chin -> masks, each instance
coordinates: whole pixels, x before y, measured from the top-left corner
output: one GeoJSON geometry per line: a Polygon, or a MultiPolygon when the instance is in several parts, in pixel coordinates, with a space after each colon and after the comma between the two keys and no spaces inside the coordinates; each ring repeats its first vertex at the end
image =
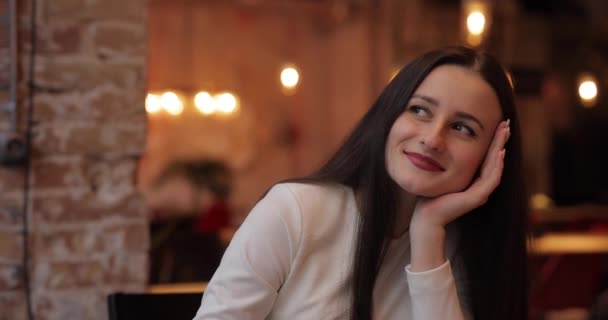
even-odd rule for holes
{"type": "Polygon", "coordinates": [[[438,196],[442,194],[441,190],[436,190],[436,188],[432,188],[420,186],[418,186],[410,184],[400,184],[401,189],[408,193],[409,194],[416,196],[429,198],[438,196]]]}
{"type": "Polygon", "coordinates": [[[464,187],[458,188],[450,186],[448,187],[444,186],[438,187],[430,186],[422,187],[410,186],[406,188],[402,186],[402,189],[411,194],[416,196],[428,198],[433,198],[441,196],[446,194],[463,191],[464,187]]]}
{"type": "Polygon", "coordinates": [[[433,198],[438,197],[442,195],[447,194],[448,192],[432,190],[429,191],[425,190],[423,191],[415,192],[411,192],[417,196],[428,198],[433,198]]]}

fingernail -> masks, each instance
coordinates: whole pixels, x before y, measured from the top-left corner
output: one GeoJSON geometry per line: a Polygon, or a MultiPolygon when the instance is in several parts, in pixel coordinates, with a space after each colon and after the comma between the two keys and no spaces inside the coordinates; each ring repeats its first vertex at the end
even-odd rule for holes
{"type": "Polygon", "coordinates": [[[506,127],[509,128],[510,126],[510,119],[507,119],[506,123],[506,127]]]}
{"type": "Polygon", "coordinates": [[[501,152],[501,156],[503,160],[504,160],[506,152],[506,149],[503,148],[501,152]]]}

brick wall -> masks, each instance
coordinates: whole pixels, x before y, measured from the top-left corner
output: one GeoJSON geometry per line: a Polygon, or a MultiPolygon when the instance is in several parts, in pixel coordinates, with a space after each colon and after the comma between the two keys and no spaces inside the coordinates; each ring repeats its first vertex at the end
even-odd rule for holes
{"type": "MultiPolygon", "coordinates": [[[[3,20],[0,24],[0,108],[4,109],[6,103],[10,101],[9,91],[10,65],[10,30],[7,24],[6,25],[3,20]]],[[[8,115],[4,112],[0,111],[0,131],[8,130],[10,124],[8,115]]],[[[8,1],[0,1],[0,16],[5,16],[9,13],[8,1]]]]}
{"type": "MultiPolygon", "coordinates": [[[[134,187],[134,179],[137,161],[144,148],[146,119],[144,108],[146,69],[146,0],[119,1],[115,0],[38,0],[35,80],[37,91],[34,101],[34,119],[30,209],[28,215],[30,223],[30,266],[34,313],[37,319],[107,319],[105,295],[118,290],[140,291],[144,289],[147,273],[147,251],[149,243],[145,208],[134,187]]],[[[26,319],[25,300],[22,279],[22,223],[23,171],[17,168],[0,168],[0,319],[26,319]]],[[[19,48],[20,120],[22,129],[25,116],[28,64],[31,1],[18,1],[19,48]]],[[[0,67],[0,79],[7,76],[5,69],[0,67]]]]}

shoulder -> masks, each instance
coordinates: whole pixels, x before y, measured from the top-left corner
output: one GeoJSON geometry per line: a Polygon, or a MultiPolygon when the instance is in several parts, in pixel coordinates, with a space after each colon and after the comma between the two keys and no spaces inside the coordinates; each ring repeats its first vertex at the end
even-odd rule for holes
{"type": "Polygon", "coordinates": [[[353,199],[352,189],[343,185],[332,183],[299,183],[290,182],[286,183],[280,183],[273,186],[265,196],[263,200],[270,200],[273,202],[278,202],[296,208],[300,211],[308,211],[321,208],[329,208],[333,206],[351,202],[353,199]]]}
{"type": "Polygon", "coordinates": [[[311,240],[319,238],[323,238],[332,233],[354,228],[358,211],[353,191],[350,187],[338,184],[318,183],[282,183],[274,186],[266,196],[275,199],[280,196],[289,197],[288,201],[284,199],[278,201],[284,202],[289,201],[289,217],[283,217],[300,226],[300,231],[306,238],[311,240]]]}
{"type": "Polygon", "coordinates": [[[267,194],[274,193],[288,192],[297,198],[305,198],[310,197],[329,198],[345,196],[351,189],[346,186],[335,183],[295,182],[276,183],[267,194]]]}

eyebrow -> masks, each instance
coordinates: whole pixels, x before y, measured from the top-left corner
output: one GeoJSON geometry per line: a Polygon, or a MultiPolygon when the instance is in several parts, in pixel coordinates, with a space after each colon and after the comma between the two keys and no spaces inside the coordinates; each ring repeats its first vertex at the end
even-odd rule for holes
{"type": "MultiPolygon", "coordinates": [[[[456,116],[460,118],[463,118],[474,122],[480,126],[482,130],[485,130],[485,128],[481,122],[474,116],[468,113],[463,112],[459,111],[460,112],[456,112],[456,116]]],[[[439,104],[438,100],[428,96],[418,94],[414,94],[411,98],[418,98],[423,100],[435,106],[438,106],[439,104]]]]}
{"type": "Polygon", "coordinates": [[[432,105],[438,106],[439,104],[437,100],[428,96],[416,94],[415,94],[411,97],[414,98],[418,98],[424,100],[429,103],[434,104],[432,105]]]}

